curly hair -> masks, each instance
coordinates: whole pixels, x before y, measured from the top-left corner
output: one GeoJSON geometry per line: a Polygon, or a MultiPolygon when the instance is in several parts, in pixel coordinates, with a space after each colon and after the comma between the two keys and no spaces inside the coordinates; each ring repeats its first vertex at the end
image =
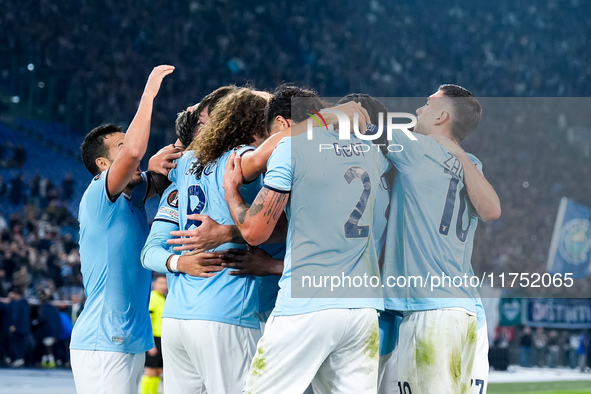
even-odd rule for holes
{"type": "Polygon", "coordinates": [[[244,144],[252,144],[255,140],[254,136],[265,139],[268,135],[264,121],[264,111],[268,101],[248,88],[239,88],[220,100],[211,114],[209,122],[204,126],[186,150],[193,150],[199,161],[197,171],[198,175],[203,168],[229,150],[244,144]]]}

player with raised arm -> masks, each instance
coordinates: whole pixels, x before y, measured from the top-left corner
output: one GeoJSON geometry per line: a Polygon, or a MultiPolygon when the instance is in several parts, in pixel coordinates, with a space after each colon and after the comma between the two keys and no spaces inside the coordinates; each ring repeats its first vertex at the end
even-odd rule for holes
{"type": "MultiPolygon", "coordinates": [[[[81,268],[87,300],[83,311],[73,329],[71,343],[71,361],[77,393],[137,393],[143,369],[145,352],[154,346],[148,308],[151,274],[140,265],[140,253],[149,230],[144,205],[145,199],[155,194],[157,188],[154,176],[139,171],[139,164],[146,151],[149,137],[153,102],[164,77],[173,72],[175,67],[165,65],[154,68],[148,79],[136,114],[125,135],[118,126],[108,125],[97,127],[86,136],[81,147],[84,164],[94,177],[83,196],[79,207],[81,268]]],[[[161,151],[150,160],[149,168],[165,174],[164,163],[180,156],[177,149],[169,147],[161,151]]]]}
{"type": "MultiPolygon", "coordinates": [[[[423,278],[448,276],[453,277],[472,272],[470,259],[478,217],[485,221],[495,220],[500,214],[500,205],[497,195],[482,173],[480,161],[462,150],[458,145],[477,127],[481,114],[480,104],[469,91],[456,85],[442,85],[417,112],[417,123],[414,131],[417,141],[411,141],[402,133],[393,132],[392,141],[404,146],[404,152],[386,154],[399,171],[395,180],[387,230],[389,235],[386,240],[383,277],[398,276],[423,278]]],[[[469,393],[477,339],[477,292],[469,287],[441,286],[430,287],[408,286],[403,288],[386,288],[386,310],[403,312],[404,316],[400,328],[398,350],[398,388],[401,393],[469,393]]]]}
{"type": "MultiPolygon", "coordinates": [[[[181,251],[186,250],[193,250],[178,246],[173,249],[174,242],[168,245],[166,241],[173,241],[173,235],[179,231],[178,193],[176,185],[172,183],[163,194],[147,240],[141,256],[142,263],[145,268],[161,273],[171,274],[169,267],[175,251],[179,256],[174,262],[177,271],[193,276],[208,277],[221,270],[221,254],[216,252],[187,254],[180,256],[181,251]]],[[[199,131],[209,120],[209,115],[220,100],[235,89],[234,85],[229,85],[217,89],[208,95],[198,104],[188,108],[178,114],[175,124],[177,139],[176,145],[183,149],[189,146],[199,131]]],[[[200,227],[202,231],[198,234],[190,233],[186,242],[200,242],[203,247],[202,252],[227,242],[238,240],[239,232],[231,226],[224,226],[218,224],[205,215],[198,216],[202,223],[200,227]]],[[[195,216],[189,215],[189,218],[194,220],[195,216]]]]}
{"type": "MultiPolygon", "coordinates": [[[[309,288],[302,293],[306,275],[328,276],[377,277],[379,273],[375,244],[372,240],[372,217],[377,185],[388,164],[377,150],[362,153],[351,146],[361,141],[354,137],[343,145],[335,132],[315,129],[313,142],[304,135],[283,139],[277,146],[268,163],[263,187],[250,207],[246,204],[239,191],[243,178],[241,158],[236,155],[228,161],[225,179],[226,198],[233,217],[248,244],[260,244],[268,238],[285,208],[289,220],[288,245],[277,303],[260,341],[246,381],[244,393],[302,393],[311,382],[315,392],[349,393],[376,392],[377,382],[379,333],[376,309],[383,308],[380,289],[362,289],[359,294],[348,288],[329,289],[309,288]],[[318,152],[318,143],[334,145],[334,150],[318,152]],[[299,293],[299,297],[292,296],[294,291],[299,293]]],[[[366,112],[356,104],[363,115],[358,118],[364,125],[369,122],[366,112]]]]}
{"type": "MultiPolygon", "coordinates": [[[[177,272],[171,278],[163,322],[163,349],[165,361],[164,376],[165,391],[188,393],[198,393],[204,391],[216,393],[231,393],[240,392],[249,361],[253,357],[256,343],[260,334],[259,321],[255,316],[258,300],[254,277],[248,276],[233,276],[225,269],[208,277],[197,277],[177,272]]],[[[268,94],[257,93],[245,88],[238,88],[221,100],[213,110],[211,116],[182,158],[177,161],[177,167],[168,174],[179,190],[179,221],[181,230],[189,230],[200,225],[200,221],[189,219],[189,215],[204,213],[223,226],[233,224],[220,190],[223,179],[223,167],[219,169],[219,164],[227,159],[226,151],[242,144],[253,143],[267,136],[262,122],[268,94]]],[[[226,243],[213,251],[244,247],[234,243],[226,243]]],[[[167,267],[172,271],[178,270],[173,261],[177,257],[172,257],[167,267]]],[[[257,186],[255,181],[248,187],[253,189],[257,186]]]]}

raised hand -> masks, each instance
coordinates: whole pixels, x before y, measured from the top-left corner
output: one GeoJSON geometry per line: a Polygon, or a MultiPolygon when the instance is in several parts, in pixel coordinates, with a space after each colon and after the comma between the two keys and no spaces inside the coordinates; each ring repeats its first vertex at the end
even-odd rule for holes
{"type": "Polygon", "coordinates": [[[241,167],[241,157],[234,152],[233,152],[227,161],[225,170],[223,187],[226,193],[238,190],[242,186],[243,180],[243,175],[241,167]]]}
{"type": "Polygon", "coordinates": [[[352,101],[341,105],[321,110],[320,112],[328,124],[332,124],[338,127],[339,125],[338,117],[329,111],[332,110],[342,111],[349,120],[351,126],[351,132],[353,132],[353,125],[357,122],[359,132],[365,133],[367,129],[367,123],[371,123],[368,112],[357,102],[352,101]]]}
{"type": "Polygon", "coordinates": [[[176,167],[176,163],[173,162],[174,160],[179,159],[182,155],[184,150],[172,144],[166,146],[159,150],[156,154],[151,157],[149,161],[148,170],[167,176],[170,170],[176,167]]]}
{"type": "Polygon", "coordinates": [[[164,77],[170,74],[174,71],[175,67],[170,65],[161,65],[154,68],[149,76],[146,84],[144,90],[143,94],[153,98],[158,94],[161,84],[164,77]]]}

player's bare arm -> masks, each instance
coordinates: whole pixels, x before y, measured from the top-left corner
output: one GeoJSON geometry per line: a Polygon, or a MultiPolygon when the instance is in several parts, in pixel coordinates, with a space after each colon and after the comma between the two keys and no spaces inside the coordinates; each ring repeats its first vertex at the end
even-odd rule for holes
{"type": "Polygon", "coordinates": [[[485,222],[493,221],[499,218],[501,213],[500,199],[492,186],[474,164],[463,149],[458,144],[447,137],[440,134],[432,135],[439,143],[450,151],[450,152],[460,160],[464,171],[464,181],[470,200],[476,211],[479,218],[485,222]]]}
{"type": "MultiPolygon", "coordinates": [[[[244,181],[248,182],[252,181],[267,170],[267,163],[277,144],[285,137],[296,136],[306,132],[307,130],[307,122],[303,121],[293,125],[271,136],[253,151],[246,152],[242,155],[241,166],[244,181]]],[[[350,102],[331,108],[341,111],[347,116],[352,125],[356,118],[360,132],[365,132],[369,121],[369,116],[366,110],[357,102],[350,102]]],[[[337,116],[332,113],[327,113],[320,111],[326,122],[338,127],[339,122],[337,116]]]]}
{"type": "Polygon", "coordinates": [[[243,181],[243,177],[241,169],[241,158],[234,153],[227,161],[224,179],[225,199],[228,204],[230,211],[232,217],[246,242],[251,245],[260,245],[269,239],[287,204],[289,193],[280,193],[264,187],[260,190],[251,207],[249,207],[244,201],[240,193],[240,188],[243,181]]]}
{"type": "Polygon", "coordinates": [[[146,151],[149,139],[153,102],[159,90],[163,78],[174,71],[174,67],[169,65],[162,65],[154,68],[149,77],[143,92],[139,106],[135,116],[130,125],[124,138],[119,144],[119,153],[111,165],[109,171],[107,186],[109,195],[113,196],[117,196],[127,187],[139,166],[140,162],[146,151]]]}
{"type": "Polygon", "coordinates": [[[228,272],[231,275],[242,275],[265,276],[274,275],[281,276],[283,272],[283,260],[272,258],[265,250],[258,248],[253,248],[249,246],[249,250],[237,249],[229,249],[223,252],[222,257],[224,261],[221,266],[236,269],[228,272]]]}

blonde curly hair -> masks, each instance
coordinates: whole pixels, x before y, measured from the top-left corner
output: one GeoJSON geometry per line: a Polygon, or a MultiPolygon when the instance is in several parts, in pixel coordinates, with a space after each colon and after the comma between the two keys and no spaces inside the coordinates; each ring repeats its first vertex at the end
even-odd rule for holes
{"type": "Polygon", "coordinates": [[[264,111],[268,103],[266,99],[260,95],[247,88],[238,88],[220,100],[211,113],[208,123],[201,130],[186,150],[193,150],[199,161],[198,174],[209,163],[215,160],[229,150],[244,144],[252,144],[255,140],[255,136],[263,139],[268,136],[264,120],[264,111]]]}

